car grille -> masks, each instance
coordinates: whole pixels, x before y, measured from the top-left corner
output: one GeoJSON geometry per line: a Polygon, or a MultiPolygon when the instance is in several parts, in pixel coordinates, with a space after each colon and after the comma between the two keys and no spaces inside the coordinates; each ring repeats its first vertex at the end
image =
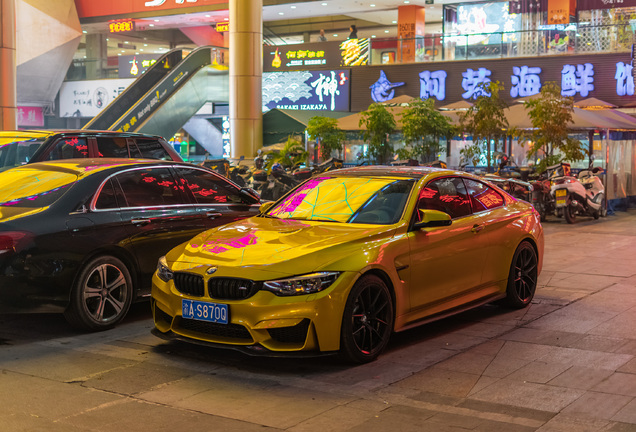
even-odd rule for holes
{"type": "Polygon", "coordinates": [[[168,314],[159,308],[155,306],[155,321],[159,322],[162,321],[167,324],[170,325],[172,322],[173,317],[168,314]]]}
{"type": "Polygon", "coordinates": [[[205,294],[204,285],[204,281],[202,276],[194,274],[182,272],[175,272],[173,278],[174,283],[177,290],[182,293],[188,295],[201,297],[205,294]]]}
{"type": "Polygon", "coordinates": [[[300,323],[294,326],[288,327],[268,329],[271,338],[279,342],[288,343],[304,343],[306,339],[310,321],[309,319],[303,319],[300,323]]]}
{"type": "Polygon", "coordinates": [[[239,300],[248,298],[255,294],[260,288],[260,283],[251,280],[236,278],[213,277],[208,282],[208,292],[210,297],[216,299],[235,300],[239,300]]]}
{"type": "Polygon", "coordinates": [[[242,339],[246,341],[252,341],[252,338],[249,332],[244,326],[236,324],[221,324],[195,320],[181,318],[179,321],[179,326],[181,329],[205,334],[213,336],[236,339],[242,339]]]}

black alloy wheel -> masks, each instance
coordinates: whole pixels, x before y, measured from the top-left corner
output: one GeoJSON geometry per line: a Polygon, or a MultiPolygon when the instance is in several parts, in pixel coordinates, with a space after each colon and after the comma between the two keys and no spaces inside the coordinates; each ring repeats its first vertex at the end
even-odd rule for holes
{"type": "Polygon", "coordinates": [[[528,306],[532,300],[536,290],[538,275],[538,259],[537,254],[533,246],[528,242],[524,241],[518,247],[514,253],[509,273],[506,297],[506,302],[510,307],[517,308],[522,308],[528,306]]]}
{"type": "Polygon", "coordinates": [[[113,327],[122,320],[128,311],[132,302],[133,291],[131,276],[126,266],[117,258],[110,256],[101,256],[92,260],[85,265],[80,272],[72,291],[70,304],[65,312],[65,317],[73,326],[90,331],[99,331],[109,329],[113,327]]]}
{"type": "Polygon", "coordinates": [[[366,275],[357,281],[350,293],[344,311],[341,332],[341,346],[340,353],[342,357],[348,361],[356,363],[364,363],[372,361],[383,351],[387,344],[393,329],[394,314],[392,297],[385,283],[379,277],[372,275],[366,275]]]}
{"type": "Polygon", "coordinates": [[[566,207],[563,208],[565,219],[568,224],[571,224],[575,223],[576,219],[576,211],[571,204],[571,200],[569,197],[567,201],[566,207]]]}

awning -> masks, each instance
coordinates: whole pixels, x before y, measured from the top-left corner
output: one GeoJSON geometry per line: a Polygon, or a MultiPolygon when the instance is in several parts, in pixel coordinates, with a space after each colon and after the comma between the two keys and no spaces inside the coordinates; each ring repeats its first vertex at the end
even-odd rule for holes
{"type": "Polygon", "coordinates": [[[349,112],[315,111],[291,110],[273,109],[263,114],[263,145],[266,146],[286,141],[290,135],[303,136],[309,121],[312,117],[319,116],[337,118],[349,115],[349,112]]]}

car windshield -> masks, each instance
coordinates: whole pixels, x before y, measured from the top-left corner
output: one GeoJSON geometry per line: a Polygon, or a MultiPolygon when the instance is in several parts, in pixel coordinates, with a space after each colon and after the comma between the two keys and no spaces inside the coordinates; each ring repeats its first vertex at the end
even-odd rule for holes
{"type": "Polygon", "coordinates": [[[390,224],[396,223],[400,218],[409,195],[415,181],[411,179],[398,179],[387,177],[372,178],[364,177],[319,177],[308,181],[300,186],[282,201],[272,208],[265,216],[284,219],[307,220],[347,223],[390,224]]]}
{"type": "Polygon", "coordinates": [[[0,174],[0,218],[2,219],[14,213],[16,209],[30,209],[43,208],[49,206],[59,199],[77,180],[77,175],[64,171],[31,169],[25,167],[5,171],[0,174]]]}
{"type": "Polygon", "coordinates": [[[31,158],[38,148],[42,145],[46,138],[45,137],[11,136],[0,136],[0,170],[5,170],[9,168],[25,164],[29,162],[31,158]]]}

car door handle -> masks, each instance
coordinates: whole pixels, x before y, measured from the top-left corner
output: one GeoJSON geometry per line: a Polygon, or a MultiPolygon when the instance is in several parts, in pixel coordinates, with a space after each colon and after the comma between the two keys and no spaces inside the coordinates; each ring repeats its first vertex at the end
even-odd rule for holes
{"type": "Polygon", "coordinates": [[[208,218],[213,219],[217,218],[222,216],[222,213],[214,212],[207,212],[206,215],[208,218]]]}
{"type": "Polygon", "coordinates": [[[485,228],[485,225],[481,224],[482,225],[476,224],[472,227],[471,232],[476,233],[477,233],[481,231],[485,228]]]}
{"type": "Polygon", "coordinates": [[[149,219],[132,219],[131,222],[134,225],[139,225],[141,226],[149,224],[152,221],[149,219]]]}

